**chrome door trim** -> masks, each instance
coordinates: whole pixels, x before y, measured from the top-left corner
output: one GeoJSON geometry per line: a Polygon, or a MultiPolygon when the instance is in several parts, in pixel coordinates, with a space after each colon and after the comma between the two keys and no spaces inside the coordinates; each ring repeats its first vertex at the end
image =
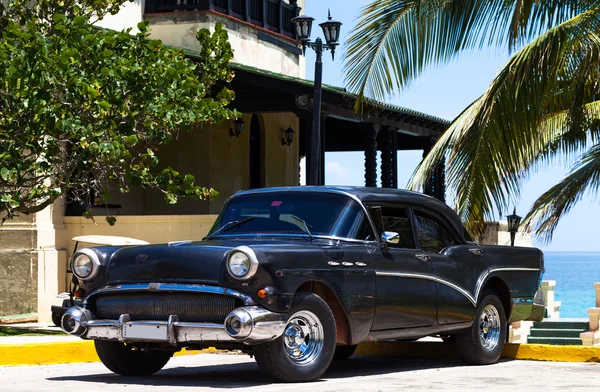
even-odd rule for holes
{"type": "Polygon", "coordinates": [[[405,273],[401,272],[376,271],[376,276],[388,276],[428,280],[448,286],[462,294],[464,296],[475,306],[477,305],[475,300],[471,294],[466,290],[455,284],[439,278],[435,276],[426,274],[405,273]]]}
{"type": "Polygon", "coordinates": [[[501,267],[497,268],[489,268],[482,272],[476,283],[474,294],[474,298],[478,300],[484,283],[490,274],[497,272],[513,272],[517,271],[524,272],[532,272],[539,271],[539,268],[532,268],[510,267],[501,267]]]}
{"type": "Polygon", "coordinates": [[[477,282],[474,295],[465,289],[451,282],[444,280],[433,275],[423,274],[388,271],[376,271],[376,276],[386,276],[428,280],[445,285],[459,292],[464,296],[476,307],[481,290],[486,279],[489,275],[495,272],[518,271],[524,272],[527,271],[531,272],[535,271],[539,271],[539,268],[517,268],[506,267],[504,268],[494,268],[485,270],[480,276],[477,282]]]}

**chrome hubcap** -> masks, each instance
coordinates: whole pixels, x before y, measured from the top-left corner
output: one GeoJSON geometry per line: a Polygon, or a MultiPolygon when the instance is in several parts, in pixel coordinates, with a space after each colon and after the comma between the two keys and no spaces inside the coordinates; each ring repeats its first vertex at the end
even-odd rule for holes
{"type": "Polygon", "coordinates": [[[299,311],[293,315],[288,321],[283,336],[283,342],[284,348],[289,358],[295,363],[301,365],[306,365],[311,363],[318,357],[322,350],[324,334],[323,328],[317,316],[309,311],[299,311]]]}
{"type": "Polygon", "coordinates": [[[493,305],[489,304],[484,309],[480,317],[480,336],[483,347],[487,350],[492,350],[497,347],[500,341],[501,330],[500,317],[497,309],[493,305]]]}

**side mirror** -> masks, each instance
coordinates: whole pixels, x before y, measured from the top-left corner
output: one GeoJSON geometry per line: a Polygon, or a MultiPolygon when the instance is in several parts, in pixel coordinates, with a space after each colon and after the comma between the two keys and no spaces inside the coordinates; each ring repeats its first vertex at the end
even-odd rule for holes
{"type": "Polygon", "coordinates": [[[382,238],[385,243],[395,244],[399,244],[400,238],[399,233],[395,232],[389,232],[387,231],[383,233],[382,238]]]}

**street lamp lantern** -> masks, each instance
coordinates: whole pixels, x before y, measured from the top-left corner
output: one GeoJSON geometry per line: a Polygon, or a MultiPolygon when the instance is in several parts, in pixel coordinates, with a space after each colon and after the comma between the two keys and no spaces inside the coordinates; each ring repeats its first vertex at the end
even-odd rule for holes
{"type": "Polygon", "coordinates": [[[303,16],[299,16],[292,19],[291,20],[294,25],[296,36],[298,40],[304,43],[310,41],[310,39],[314,18],[304,15],[303,16]]]}
{"type": "Polygon", "coordinates": [[[340,31],[342,23],[333,20],[329,11],[327,21],[320,24],[325,37],[326,43],[323,43],[322,39],[318,38],[314,41],[310,41],[312,26],[314,18],[307,16],[299,16],[292,19],[297,40],[301,43],[304,55],[307,47],[313,49],[316,53],[314,85],[314,96],[312,120],[311,139],[309,153],[312,159],[308,160],[307,175],[307,185],[318,185],[320,168],[319,162],[320,158],[320,142],[321,112],[322,84],[322,74],[323,70],[322,61],[322,57],[324,50],[330,50],[332,54],[332,58],[335,59],[335,49],[339,45],[340,31]]]}
{"type": "Polygon", "coordinates": [[[332,20],[331,14],[329,11],[328,17],[328,21],[320,24],[321,29],[322,28],[327,44],[336,46],[339,45],[340,31],[342,24],[341,22],[335,21],[332,20]]]}
{"type": "Polygon", "coordinates": [[[518,232],[519,227],[522,217],[518,216],[516,213],[516,206],[512,214],[507,216],[508,228],[508,230],[511,236],[511,246],[514,246],[515,237],[517,232],[518,232]]]}

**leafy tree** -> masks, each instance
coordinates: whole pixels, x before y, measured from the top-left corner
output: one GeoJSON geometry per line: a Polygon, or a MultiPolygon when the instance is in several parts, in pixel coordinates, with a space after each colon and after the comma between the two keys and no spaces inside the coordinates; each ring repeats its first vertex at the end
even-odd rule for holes
{"type": "Polygon", "coordinates": [[[481,233],[485,219],[493,219],[495,210],[504,211],[518,198],[520,185],[532,172],[556,158],[565,156],[578,159],[570,173],[537,200],[524,221],[548,241],[559,221],[588,190],[596,192],[600,184],[600,94],[600,0],[381,0],[367,5],[348,43],[346,68],[348,85],[363,97],[383,98],[406,87],[428,67],[447,63],[465,51],[486,47],[506,48],[513,56],[499,72],[485,93],[456,118],[415,173],[409,186],[417,190],[426,182],[436,164],[447,157],[447,182],[456,193],[457,211],[473,232],[481,233]]]}
{"type": "Polygon", "coordinates": [[[120,32],[97,28],[94,24],[108,14],[115,14],[127,0],[9,0],[0,11],[0,216],[4,215],[2,222],[18,213],[30,214],[40,211],[62,195],[87,206],[106,202],[113,192],[127,193],[132,186],[155,188],[163,192],[167,203],[174,204],[181,198],[207,199],[217,195],[216,191],[195,184],[194,176],[180,173],[170,167],[159,166],[157,151],[179,132],[194,129],[199,123],[217,123],[239,116],[227,108],[235,95],[226,87],[233,77],[229,64],[233,56],[226,31],[218,24],[213,34],[204,29],[197,32],[201,60],[195,63],[185,57],[183,51],[161,45],[161,41],[149,39],[149,23],[143,22],[138,25],[139,33],[132,35],[129,30],[120,32]]]}

